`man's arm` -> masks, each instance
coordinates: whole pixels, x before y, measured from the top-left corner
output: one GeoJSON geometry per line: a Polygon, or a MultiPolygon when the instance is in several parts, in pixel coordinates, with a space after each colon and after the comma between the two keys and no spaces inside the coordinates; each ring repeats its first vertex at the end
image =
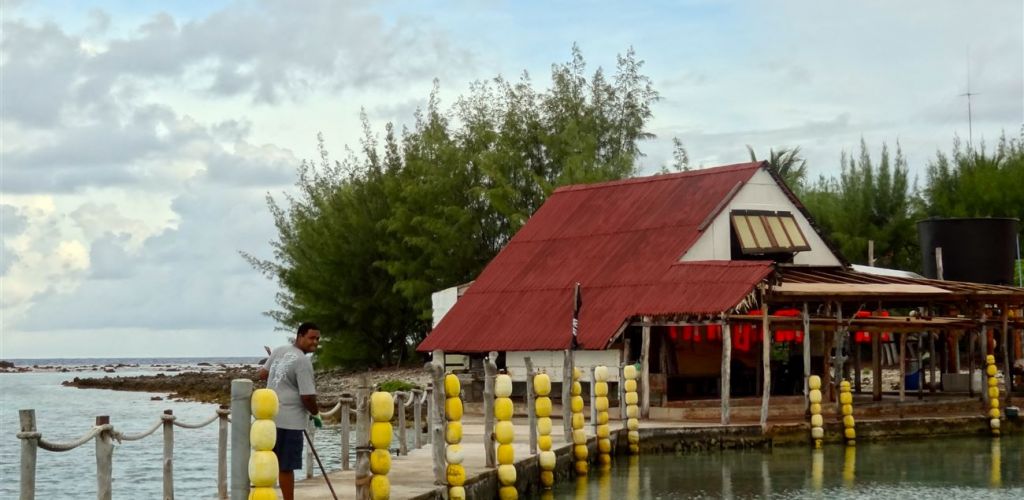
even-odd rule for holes
{"type": "Polygon", "coordinates": [[[305,408],[311,415],[315,415],[319,413],[319,408],[318,406],[316,394],[312,394],[310,395],[301,395],[300,398],[302,403],[305,408]]]}

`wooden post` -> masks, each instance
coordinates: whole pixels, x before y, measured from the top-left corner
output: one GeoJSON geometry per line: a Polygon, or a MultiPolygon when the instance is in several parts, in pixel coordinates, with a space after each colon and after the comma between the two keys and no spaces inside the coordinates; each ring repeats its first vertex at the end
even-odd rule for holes
{"type": "Polygon", "coordinates": [[[935,379],[936,375],[936,357],[935,340],[936,332],[928,332],[929,346],[929,392],[934,393],[936,389],[936,383],[935,379]]]}
{"type": "MultiPolygon", "coordinates": [[[[314,459],[311,446],[304,446],[304,459],[303,461],[305,469],[305,478],[310,480],[313,476],[314,464],[314,459]]],[[[311,441],[315,443],[316,429],[312,422],[313,421],[307,421],[305,431],[311,441]]]]}
{"type": "Polygon", "coordinates": [[[871,333],[872,369],[872,397],[873,401],[881,401],[882,397],[882,374],[881,351],[881,332],[875,331],[871,333]]]}
{"type": "Polygon", "coordinates": [[[641,418],[648,419],[650,411],[650,333],[650,329],[651,317],[645,315],[642,319],[643,323],[642,330],[641,361],[641,406],[640,408],[641,418]]]}
{"type": "Polygon", "coordinates": [[[861,373],[862,369],[861,354],[861,345],[855,341],[850,343],[850,345],[854,355],[854,375],[855,387],[854,389],[857,394],[861,393],[862,389],[862,384],[861,373]]]}
{"type": "Polygon", "coordinates": [[[589,396],[590,420],[595,436],[597,433],[597,428],[598,424],[597,421],[596,398],[595,390],[596,378],[596,366],[591,366],[588,371],[589,379],[589,396]]]}
{"type": "Polygon", "coordinates": [[[230,491],[231,500],[248,500],[250,485],[248,474],[248,464],[250,456],[251,398],[253,390],[253,381],[249,379],[234,379],[231,383],[231,470],[230,491]]]}
{"type": "Polygon", "coordinates": [[[416,450],[422,447],[422,396],[414,391],[413,394],[414,420],[414,446],[416,450]]]}
{"type": "Polygon", "coordinates": [[[434,409],[431,425],[432,443],[432,462],[436,485],[447,485],[445,450],[445,417],[444,412],[446,396],[444,382],[444,352],[436,349],[433,353],[430,368],[433,381],[434,393],[432,398],[434,409]]]}
{"type": "Polygon", "coordinates": [[[763,374],[764,372],[763,384],[762,401],[760,417],[760,425],[763,433],[767,430],[768,407],[769,403],[771,386],[770,354],[772,337],[769,327],[768,314],[768,305],[765,299],[765,291],[762,287],[762,330],[763,334],[762,351],[763,374]]]}
{"type": "Polygon", "coordinates": [[[808,305],[805,301],[803,304],[803,312],[802,316],[804,337],[803,350],[803,393],[804,397],[805,411],[809,411],[809,389],[808,385],[811,372],[811,338],[810,321],[808,305]]]}
{"type": "MultiPolygon", "coordinates": [[[[969,374],[968,379],[969,397],[974,397],[973,377],[974,373],[974,355],[975,341],[974,343],[975,335],[975,331],[968,332],[968,362],[969,374]]],[[[982,390],[983,393],[987,391],[982,390]]]]}
{"type": "Polygon", "coordinates": [[[495,382],[497,374],[496,358],[497,360],[498,353],[492,350],[484,361],[485,375],[485,385],[483,398],[484,408],[484,430],[483,443],[485,455],[485,465],[489,468],[493,468],[497,467],[494,433],[495,423],[494,407],[495,399],[495,382]]]}
{"type": "Polygon", "coordinates": [[[566,442],[572,442],[572,436],[571,417],[572,415],[570,402],[571,400],[571,389],[573,381],[573,353],[571,349],[566,349],[563,353],[562,398],[561,396],[563,429],[566,442]]]}
{"type": "Polygon", "coordinates": [[[618,373],[617,394],[619,405],[619,420],[623,422],[627,420],[626,414],[625,393],[624,383],[625,379],[624,374],[625,360],[623,360],[618,367],[618,373]]]}
{"type": "Polygon", "coordinates": [[[1000,344],[1002,348],[1004,365],[1004,380],[1006,384],[1005,399],[1005,406],[1010,406],[1012,400],[1013,376],[1011,369],[1011,354],[1012,350],[1008,340],[1008,304],[1003,303],[1002,310],[1001,339],[1000,344]]]}
{"type": "Polygon", "coordinates": [[[832,374],[832,370],[828,369],[832,346],[834,339],[834,335],[827,335],[827,332],[823,332],[823,363],[822,361],[823,372],[821,376],[822,380],[823,404],[832,400],[833,395],[832,374]]]}
{"type": "MultiPolygon", "coordinates": [[[[95,437],[95,442],[97,473],[97,500],[111,500],[112,496],[112,466],[114,445],[113,445],[112,434],[110,430],[104,430],[95,437]]],[[[95,419],[95,426],[101,426],[107,425],[111,422],[109,416],[97,416],[95,419]]]]}
{"type": "Polygon", "coordinates": [[[174,420],[173,411],[169,409],[162,413],[166,416],[162,417],[163,429],[163,500],[174,500],[173,473],[173,453],[174,443],[173,424],[174,420]]]}
{"type": "MultiPolygon", "coordinates": [[[[356,450],[355,479],[356,499],[361,500],[368,500],[372,497],[369,485],[371,479],[370,462],[371,447],[370,440],[370,428],[371,424],[370,411],[370,398],[371,390],[367,374],[363,373],[359,379],[356,400],[356,450]]],[[[434,368],[438,367],[437,363],[440,363],[440,369],[443,373],[443,352],[438,356],[439,351],[434,351],[434,368]]],[[[434,383],[436,387],[443,387],[443,381],[438,385],[438,378],[435,371],[434,383]]],[[[444,446],[443,435],[438,441],[444,446]]],[[[437,472],[437,465],[435,459],[435,477],[437,472]]],[[[442,403],[438,408],[444,408],[442,403]]]]}
{"type": "Polygon", "coordinates": [[[340,424],[341,428],[340,437],[342,470],[351,470],[350,457],[350,450],[351,436],[350,432],[351,406],[350,399],[342,397],[340,411],[341,417],[340,424]]]}
{"type": "Polygon", "coordinates": [[[721,372],[721,387],[720,391],[721,403],[721,425],[729,425],[731,418],[730,411],[731,367],[731,323],[725,322],[722,329],[722,349],[721,372]]]}
{"type": "Polygon", "coordinates": [[[39,437],[37,431],[34,409],[21,409],[19,413],[20,431],[29,435],[21,438],[20,485],[19,500],[35,500],[35,484],[37,453],[39,437]]]}
{"type": "Polygon", "coordinates": [[[896,334],[899,336],[899,385],[900,389],[899,394],[899,402],[903,403],[905,400],[906,372],[906,332],[900,332],[896,334]]]}
{"type": "Polygon", "coordinates": [[[935,254],[936,268],[936,275],[938,280],[944,280],[944,275],[943,254],[941,246],[934,249],[935,254]]]}
{"type": "Polygon", "coordinates": [[[406,425],[406,417],[405,404],[406,394],[410,394],[412,393],[396,392],[394,398],[398,415],[399,439],[399,454],[405,457],[408,453],[406,425]]]}
{"type": "Polygon", "coordinates": [[[228,498],[227,450],[229,422],[228,418],[230,411],[228,405],[220,405],[218,412],[218,467],[217,471],[218,483],[218,499],[224,500],[228,498]]]}
{"type": "Polygon", "coordinates": [[[836,328],[833,334],[833,345],[835,352],[833,359],[833,376],[831,382],[830,391],[835,397],[837,415],[840,414],[841,406],[840,398],[838,397],[839,389],[839,385],[843,378],[845,359],[843,355],[844,340],[846,336],[847,328],[843,326],[842,311],[842,303],[836,303],[836,328]]]}
{"type": "Polygon", "coordinates": [[[874,251],[874,240],[868,240],[868,265],[873,268],[875,264],[874,251]]]}
{"type": "Polygon", "coordinates": [[[524,360],[526,368],[526,401],[529,426],[529,446],[530,454],[533,455],[537,453],[537,418],[535,408],[535,400],[533,380],[535,374],[531,358],[528,355],[524,360]]]}

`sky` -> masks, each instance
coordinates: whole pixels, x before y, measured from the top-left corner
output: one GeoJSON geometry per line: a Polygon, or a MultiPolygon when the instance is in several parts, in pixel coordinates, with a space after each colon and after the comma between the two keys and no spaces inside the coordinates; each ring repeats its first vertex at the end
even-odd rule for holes
{"type": "Polygon", "coordinates": [[[764,157],[771,148],[801,147],[813,178],[838,174],[840,153],[856,151],[863,138],[876,157],[883,142],[901,146],[913,175],[921,175],[938,150],[949,151],[955,136],[993,144],[1003,131],[1016,137],[1024,123],[1024,4],[1021,0],[955,1],[580,1],[192,1],[160,2],[67,0],[25,1],[0,0],[0,251],[0,358],[261,355],[263,346],[283,343],[287,335],[262,313],[275,308],[276,286],[242,260],[240,250],[267,259],[276,233],[266,202],[268,194],[280,199],[294,189],[295,169],[303,159],[315,158],[318,132],[337,159],[347,146],[358,147],[361,109],[378,132],[386,122],[409,124],[437,78],[443,104],[450,104],[475,81],[529,72],[536,88],[548,88],[551,64],[569,61],[572,44],[578,44],[590,69],[614,67],[616,56],[633,47],[661,96],[648,127],[657,137],[642,144],[641,174],[652,174],[671,159],[671,138],[683,140],[694,165],[712,166],[748,160],[747,144],[764,157]],[[968,130],[967,89],[971,92],[972,132],[968,130]]]}

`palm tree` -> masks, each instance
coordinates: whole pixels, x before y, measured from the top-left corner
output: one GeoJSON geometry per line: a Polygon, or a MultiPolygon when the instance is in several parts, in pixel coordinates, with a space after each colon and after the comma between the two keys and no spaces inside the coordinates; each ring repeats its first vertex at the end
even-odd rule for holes
{"type": "MultiPolygon", "coordinates": [[[[806,160],[801,156],[799,147],[783,148],[777,151],[771,148],[767,162],[783,179],[788,186],[795,191],[800,191],[804,188],[804,184],[807,174],[806,160]]],[[[756,154],[751,145],[746,146],[752,162],[758,161],[756,154]]]]}

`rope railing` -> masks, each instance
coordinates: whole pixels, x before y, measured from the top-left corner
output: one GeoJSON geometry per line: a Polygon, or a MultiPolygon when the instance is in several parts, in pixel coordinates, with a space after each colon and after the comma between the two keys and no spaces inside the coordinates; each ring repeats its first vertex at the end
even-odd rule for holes
{"type": "Polygon", "coordinates": [[[223,406],[210,418],[198,423],[178,422],[171,409],[165,410],[158,421],[151,427],[140,433],[130,433],[117,430],[107,416],[97,416],[95,426],[76,439],[66,442],[55,442],[47,440],[37,428],[34,409],[19,410],[20,430],[16,435],[21,442],[20,500],[31,500],[35,499],[36,460],[39,449],[54,452],[67,452],[95,440],[96,446],[97,480],[97,499],[110,500],[112,493],[112,480],[114,442],[121,443],[141,440],[153,434],[159,429],[164,429],[163,458],[163,499],[174,499],[173,464],[173,426],[189,429],[198,429],[220,420],[218,455],[218,498],[227,499],[227,448],[226,444],[230,410],[223,406]]]}

